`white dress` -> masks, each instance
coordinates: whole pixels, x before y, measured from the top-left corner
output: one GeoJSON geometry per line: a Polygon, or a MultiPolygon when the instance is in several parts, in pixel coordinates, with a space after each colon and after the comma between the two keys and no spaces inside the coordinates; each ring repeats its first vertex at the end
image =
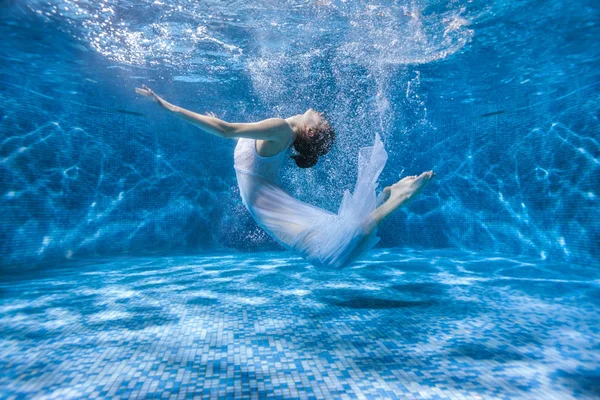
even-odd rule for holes
{"type": "Polygon", "coordinates": [[[358,157],[358,175],[353,194],[346,190],[337,214],[328,211],[296,199],[281,187],[280,172],[283,162],[288,158],[292,137],[288,143],[285,150],[271,157],[261,157],[256,150],[256,139],[239,138],[234,153],[234,166],[242,200],[257,224],[285,248],[299,253],[312,264],[320,267],[341,268],[349,265],[365,252],[374,247],[381,240],[377,235],[378,228],[376,226],[368,236],[364,230],[365,222],[371,212],[376,208],[382,197],[376,197],[377,181],[387,161],[387,153],[378,134],[376,134],[374,145],[360,149],[358,157]]]}

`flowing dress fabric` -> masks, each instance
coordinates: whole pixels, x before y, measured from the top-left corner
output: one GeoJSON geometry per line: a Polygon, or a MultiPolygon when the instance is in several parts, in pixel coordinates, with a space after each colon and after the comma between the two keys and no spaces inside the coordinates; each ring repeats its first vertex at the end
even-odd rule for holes
{"type": "Polygon", "coordinates": [[[382,195],[376,197],[377,181],[387,161],[387,153],[378,134],[376,134],[374,145],[361,148],[358,155],[358,175],[353,194],[346,190],[339,208],[336,214],[296,199],[282,188],[279,173],[290,149],[289,142],[285,150],[273,157],[263,157],[257,154],[255,139],[239,138],[234,153],[234,165],[242,200],[259,226],[284,247],[300,254],[313,265],[330,268],[342,268],[349,265],[379,242],[377,226],[367,236],[365,229],[371,213],[383,199],[382,195]]]}

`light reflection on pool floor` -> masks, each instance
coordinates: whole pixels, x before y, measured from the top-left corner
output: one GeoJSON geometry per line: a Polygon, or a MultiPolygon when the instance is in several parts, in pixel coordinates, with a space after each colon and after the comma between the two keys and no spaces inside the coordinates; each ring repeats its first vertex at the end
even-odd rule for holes
{"type": "Polygon", "coordinates": [[[594,398],[600,395],[600,274],[596,268],[450,250],[422,251],[399,249],[376,249],[366,259],[343,271],[322,271],[287,252],[217,254],[155,258],[114,258],[83,262],[41,273],[32,278],[9,276],[1,283],[0,324],[0,397],[108,397],[131,398],[161,397],[186,398],[226,397],[335,398],[505,398],[551,399],[594,398]]]}

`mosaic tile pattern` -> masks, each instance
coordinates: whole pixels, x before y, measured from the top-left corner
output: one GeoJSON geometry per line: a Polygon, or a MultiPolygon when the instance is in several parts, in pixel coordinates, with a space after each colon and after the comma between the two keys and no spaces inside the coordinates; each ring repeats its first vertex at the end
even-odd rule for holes
{"type": "Polygon", "coordinates": [[[588,399],[600,397],[600,273],[591,267],[545,263],[529,259],[451,251],[412,251],[381,249],[369,253],[369,259],[342,271],[321,271],[287,252],[152,258],[116,258],[82,262],[29,276],[4,276],[1,284],[0,325],[0,398],[173,398],[365,399],[374,398],[397,399],[588,399]]]}

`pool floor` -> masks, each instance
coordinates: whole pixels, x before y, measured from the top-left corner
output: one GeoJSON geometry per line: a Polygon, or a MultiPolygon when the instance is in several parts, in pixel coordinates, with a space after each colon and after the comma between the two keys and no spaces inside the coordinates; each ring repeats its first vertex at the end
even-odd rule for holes
{"type": "Polygon", "coordinates": [[[369,252],[365,260],[342,271],[322,271],[289,252],[215,254],[156,258],[134,257],[88,260],[24,276],[7,275],[0,285],[0,398],[249,398],[314,399],[318,398],[479,399],[525,398],[530,399],[599,398],[600,392],[600,274],[597,267],[552,263],[534,259],[450,250],[422,251],[399,249],[379,249],[369,252]]]}

